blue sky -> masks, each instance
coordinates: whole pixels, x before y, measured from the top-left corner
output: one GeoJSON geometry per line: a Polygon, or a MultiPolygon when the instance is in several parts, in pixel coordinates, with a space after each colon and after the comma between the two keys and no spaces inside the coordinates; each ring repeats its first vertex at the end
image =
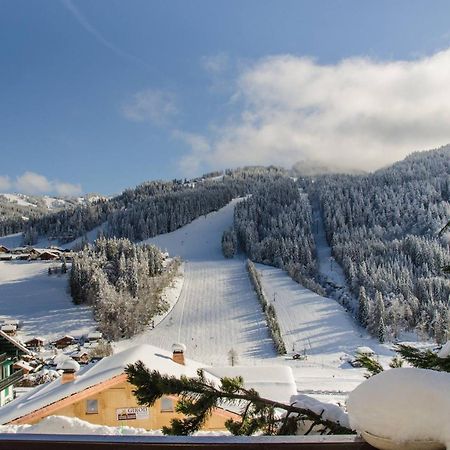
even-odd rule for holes
{"type": "Polygon", "coordinates": [[[300,159],[312,159],[370,170],[401,158],[410,152],[450,143],[450,100],[447,87],[450,81],[449,26],[450,5],[449,1],[365,1],[163,0],[95,0],[0,0],[0,191],[22,191],[65,195],[89,192],[113,194],[146,180],[191,176],[211,170],[248,164],[277,164],[288,166],[300,159]]]}

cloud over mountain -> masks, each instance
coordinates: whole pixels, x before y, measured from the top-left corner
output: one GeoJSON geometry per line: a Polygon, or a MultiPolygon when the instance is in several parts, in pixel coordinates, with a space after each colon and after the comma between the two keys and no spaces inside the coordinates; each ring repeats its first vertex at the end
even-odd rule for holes
{"type": "Polygon", "coordinates": [[[198,166],[221,167],[251,164],[278,164],[289,166],[302,158],[332,163],[343,168],[372,170],[402,158],[412,151],[437,147],[450,141],[450,92],[447,87],[450,76],[450,49],[430,56],[410,61],[378,61],[367,58],[349,58],[332,65],[322,65],[309,58],[286,55],[281,55],[264,58],[244,67],[237,78],[231,81],[235,86],[232,100],[236,106],[236,113],[228,118],[224,125],[216,126],[200,152],[194,144],[192,150],[181,162],[181,166],[198,166]]]}

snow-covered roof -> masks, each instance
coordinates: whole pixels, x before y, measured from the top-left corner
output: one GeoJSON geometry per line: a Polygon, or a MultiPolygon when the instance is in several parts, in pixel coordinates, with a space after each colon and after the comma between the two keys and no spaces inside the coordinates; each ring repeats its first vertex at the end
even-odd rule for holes
{"type": "Polygon", "coordinates": [[[252,388],[256,390],[262,397],[288,404],[291,402],[291,397],[297,393],[297,389],[294,377],[291,368],[287,366],[228,366],[220,367],[215,366],[205,368],[205,371],[219,378],[228,377],[233,377],[242,376],[246,389],[252,388]]]}
{"type": "Polygon", "coordinates": [[[32,352],[24,346],[18,341],[7,334],[0,330],[0,338],[2,338],[6,340],[11,344],[18,349],[23,353],[28,354],[32,354],[32,352]]]}
{"type": "Polygon", "coordinates": [[[375,354],[374,350],[367,346],[361,346],[356,349],[356,353],[362,355],[371,355],[375,354]]]}
{"type": "Polygon", "coordinates": [[[4,424],[31,413],[51,404],[122,374],[126,366],[141,360],[150,370],[157,370],[161,373],[178,377],[185,375],[191,377],[197,376],[197,370],[204,366],[187,358],[184,365],[177,364],[172,359],[172,354],[159,348],[148,345],[139,345],[101,360],[95,364],[86,366],[79,371],[74,381],[64,384],[58,379],[38,387],[0,408],[0,423],[4,424]]]}

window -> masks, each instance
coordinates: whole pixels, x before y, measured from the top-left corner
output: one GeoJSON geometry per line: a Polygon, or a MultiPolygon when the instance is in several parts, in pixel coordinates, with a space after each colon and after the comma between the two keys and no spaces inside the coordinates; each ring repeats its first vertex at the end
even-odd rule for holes
{"type": "Polygon", "coordinates": [[[161,412],[173,412],[174,410],[173,401],[171,398],[167,397],[162,397],[161,400],[161,412]]]}
{"type": "Polygon", "coordinates": [[[86,414],[98,414],[98,400],[96,399],[88,399],[90,400],[86,400],[86,414]]]}

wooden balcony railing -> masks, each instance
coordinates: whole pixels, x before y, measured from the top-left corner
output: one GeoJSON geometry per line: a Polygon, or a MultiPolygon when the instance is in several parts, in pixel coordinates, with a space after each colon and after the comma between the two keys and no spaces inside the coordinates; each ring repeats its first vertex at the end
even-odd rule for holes
{"type": "Polygon", "coordinates": [[[0,380],[0,391],[1,391],[14,384],[16,384],[23,379],[24,375],[24,373],[22,369],[20,369],[9,376],[5,378],[0,380]]]}
{"type": "Polygon", "coordinates": [[[42,435],[20,434],[0,434],[0,450],[112,450],[192,450],[196,449],[221,450],[343,450],[371,450],[375,449],[357,436],[288,436],[266,437],[225,437],[219,436],[197,437],[140,436],[109,436],[87,435],[42,435]]]}

